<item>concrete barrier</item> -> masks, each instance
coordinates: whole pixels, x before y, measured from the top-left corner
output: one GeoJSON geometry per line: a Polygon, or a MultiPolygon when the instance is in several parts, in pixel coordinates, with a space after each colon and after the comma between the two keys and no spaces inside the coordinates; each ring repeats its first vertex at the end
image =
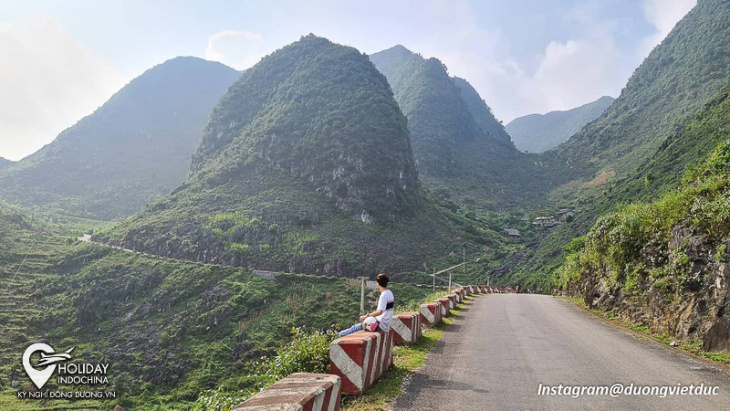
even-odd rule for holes
{"type": "Polygon", "coordinates": [[[341,380],[339,376],[327,374],[316,374],[296,373],[288,376],[232,409],[234,411],[284,410],[338,411],[341,403],[341,380]]]}
{"type": "Polygon", "coordinates": [[[410,345],[416,343],[422,334],[421,321],[420,313],[415,312],[409,312],[396,315],[392,319],[390,330],[393,335],[394,344],[399,345],[410,345]]]}
{"type": "Polygon", "coordinates": [[[460,287],[460,289],[464,294],[465,297],[470,295],[471,293],[471,291],[469,287],[467,286],[462,286],[464,287],[460,287]]]}
{"type": "Polygon", "coordinates": [[[441,306],[441,302],[433,302],[433,303],[420,304],[420,312],[421,320],[422,324],[430,326],[435,326],[440,324],[442,317],[441,306]]]}
{"type": "Polygon", "coordinates": [[[368,388],[389,368],[392,363],[393,332],[385,332],[381,331],[371,332],[360,331],[337,339],[330,344],[330,363],[331,373],[342,378],[342,394],[358,395],[368,388]]]}
{"type": "Polygon", "coordinates": [[[456,308],[457,300],[457,294],[453,293],[452,293],[447,296],[447,297],[449,301],[449,309],[454,309],[456,308]]]}
{"type": "Polygon", "coordinates": [[[447,316],[450,314],[449,301],[448,297],[443,297],[436,300],[437,301],[441,304],[441,310],[442,318],[447,316]]]}

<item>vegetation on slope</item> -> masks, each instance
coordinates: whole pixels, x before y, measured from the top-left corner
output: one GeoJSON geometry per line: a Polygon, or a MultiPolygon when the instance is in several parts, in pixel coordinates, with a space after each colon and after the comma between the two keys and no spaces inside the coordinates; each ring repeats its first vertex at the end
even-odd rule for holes
{"type": "Polygon", "coordinates": [[[730,139],[726,129],[724,139],[702,167],[693,168],[689,170],[680,187],[667,193],[656,201],[648,203],[635,203],[600,218],[586,237],[575,238],[566,248],[568,255],[556,279],[558,285],[567,286],[580,279],[582,274],[589,271],[604,270],[610,272],[615,283],[630,289],[648,281],[654,286],[663,287],[676,292],[679,287],[691,287],[700,285],[702,278],[693,278],[694,272],[688,268],[692,261],[679,255],[669,255],[683,252],[683,244],[671,249],[671,234],[679,227],[705,234],[709,242],[717,247],[718,258],[723,259],[725,246],[722,242],[730,233],[730,139]],[[652,246],[652,262],[648,265],[646,261],[647,246],[652,246]]]}
{"type": "Polygon", "coordinates": [[[197,146],[201,132],[214,105],[240,73],[221,64],[190,57],[180,57],[168,61],[147,71],[124,87],[99,109],[59,135],[54,141],[32,155],[3,169],[0,173],[0,198],[29,207],[59,208],[71,214],[109,220],[131,215],[154,198],[167,194],[184,181],[190,165],[190,157],[197,146]]]}
{"type": "Polygon", "coordinates": [[[730,139],[726,131],[724,140],[702,166],[690,169],[679,188],[663,195],[656,201],[648,203],[635,203],[600,218],[586,236],[574,239],[566,248],[567,256],[555,279],[557,284],[584,298],[587,305],[607,310],[658,332],[698,345],[709,351],[730,352],[730,342],[727,337],[730,326],[730,318],[725,314],[730,307],[727,289],[728,248],[730,244],[730,139]]]}
{"type": "Polygon", "coordinates": [[[555,111],[544,114],[533,114],[517,118],[511,121],[505,128],[518,150],[534,153],[541,153],[556,147],[567,140],[590,122],[594,120],[604,112],[614,101],[613,97],[603,96],[597,100],[573,109],[564,111],[555,111]]]}
{"type": "MultiPolygon", "coordinates": [[[[465,80],[451,78],[443,64],[435,58],[426,59],[399,46],[371,55],[370,59],[387,78],[402,111],[407,117],[417,169],[426,186],[445,193],[456,200],[473,207],[503,209],[528,203],[536,198],[540,187],[545,187],[546,183],[535,178],[534,165],[531,159],[514,148],[502,125],[495,119],[484,102],[465,80]]],[[[550,180],[550,174],[543,177],[550,180]]]]}
{"type": "Polygon", "coordinates": [[[473,119],[485,134],[491,138],[509,145],[514,144],[501,122],[495,118],[490,108],[473,87],[467,80],[457,77],[452,77],[452,81],[459,91],[461,97],[472,115],[473,119]]]}
{"type": "Polygon", "coordinates": [[[676,186],[685,162],[703,158],[713,146],[712,133],[683,133],[684,126],[709,103],[718,99],[717,95],[730,81],[730,55],[725,45],[730,38],[730,3],[716,0],[706,0],[700,2],[651,53],[636,71],[619,97],[602,115],[561,146],[538,156],[546,171],[552,169],[556,178],[544,182],[548,184],[560,179],[568,182],[552,192],[546,202],[555,207],[572,207],[580,210],[575,222],[552,231],[510,259],[494,274],[509,277],[511,281],[533,282],[547,288],[553,271],[560,266],[563,256],[562,247],[573,238],[587,233],[599,215],[612,210],[619,204],[647,197],[676,186]],[[672,155],[681,154],[676,160],[672,155]]]}
{"type": "Polygon", "coordinates": [[[650,201],[676,189],[681,183],[681,177],[687,170],[701,165],[712,152],[719,142],[727,140],[730,135],[728,127],[730,123],[730,88],[725,88],[705,104],[703,110],[686,123],[683,127],[670,136],[650,158],[629,177],[624,179],[611,179],[602,185],[583,188],[579,197],[573,199],[580,209],[574,222],[557,228],[532,242],[529,246],[512,256],[495,274],[499,276],[507,275],[508,281],[534,285],[546,290],[552,287],[552,275],[561,266],[564,255],[563,247],[576,237],[589,232],[597,217],[616,210],[616,206],[625,206],[637,201],[650,201]]]}
{"type": "Polygon", "coordinates": [[[268,56],[246,72],[216,107],[195,158],[191,177],[177,192],[149,206],[144,212],[94,237],[98,240],[159,255],[261,269],[348,276],[373,275],[380,271],[411,271],[461,248],[464,243],[473,256],[485,246],[499,247],[499,236],[450,211],[451,204],[438,202],[419,189],[406,125],[385,79],[360,52],[311,35],[268,56]]]}
{"type": "Polygon", "coordinates": [[[667,136],[676,131],[678,127],[701,109],[702,105],[728,83],[730,75],[730,52],[726,46],[730,40],[730,3],[722,0],[700,0],[695,8],[680,21],[661,44],[654,49],[634,73],[619,97],[597,120],[591,123],[554,152],[546,155],[558,155],[561,162],[582,170],[585,177],[592,178],[600,170],[610,166],[621,177],[631,173],[659,148],[667,136]]]}
{"type": "Polygon", "coordinates": [[[13,164],[13,162],[4,158],[0,157],[0,170],[12,164],[13,164]]]}
{"type": "MultiPolygon", "coordinates": [[[[75,356],[91,362],[110,362],[110,389],[119,392],[118,402],[125,407],[144,409],[189,406],[206,390],[217,389],[246,395],[267,384],[267,372],[274,376],[286,372],[286,366],[273,360],[281,348],[300,333],[292,328],[299,327],[322,331],[349,327],[359,313],[360,281],[279,273],[273,280],[255,277],[243,269],[154,258],[115,250],[95,244],[77,244],[60,255],[48,259],[53,263],[34,282],[44,291],[32,297],[33,305],[21,306],[15,301],[12,311],[4,311],[0,317],[3,335],[11,336],[0,345],[8,360],[0,364],[0,401],[12,403],[15,392],[10,386],[10,380],[19,380],[24,386],[28,382],[18,361],[14,360],[34,339],[44,338],[54,347],[76,347],[75,356]]],[[[393,289],[399,304],[407,306],[422,300],[432,290],[394,282],[393,289]]],[[[368,308],[376,303],[377,291],[369,290],[366,298],[368,308]]]]}

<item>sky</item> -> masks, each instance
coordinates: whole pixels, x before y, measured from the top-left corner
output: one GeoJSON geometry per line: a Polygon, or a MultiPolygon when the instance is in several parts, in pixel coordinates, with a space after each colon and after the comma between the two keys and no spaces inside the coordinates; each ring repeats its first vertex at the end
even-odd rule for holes
{"type": "Polygon", "coordinates": [[[223,1],[163,0],[0,0],[0,156],[15,161],[35,152],[63,131],[94,111],[124,85],[153,66],[180,55],[200,57],[221,62],[239,70],[248,68],[270,53],[310,32],[370,54],[400,44],[417,53],[442,60],[452,75],[468,79],[504,124],[521,115],[570,109],[608,95],[617,97],[633,71],[684,15],[696,4],[696,0],[419,0],[223,1]]]}

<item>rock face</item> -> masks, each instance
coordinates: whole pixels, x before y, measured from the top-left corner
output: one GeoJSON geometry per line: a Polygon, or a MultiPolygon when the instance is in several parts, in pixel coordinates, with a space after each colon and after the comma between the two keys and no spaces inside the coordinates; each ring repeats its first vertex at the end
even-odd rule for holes
{"type": "Polygon", "coordinates": [[[730,352],[730,260],[727,254],[716,251],[730,249],[730,237],[722,239],[718,244],[708,238],[706,234],[680,226],[673,228],[669,244],[646,244],[641,252],[648,271],[661,265],[670,266],[685,266],[684,285],[676,292],[668,292],[660,281],[655,281],[649,276],[632,291],[628,291],[620,285],[616,285],[612,280],[613,273],[603,267],[584,274],[584,278],[570,289],[574,294],[582,295],[589,306],[611,311],[638,324],[643,324],[651,329],[685,341],[701,340],[706,350],[711,351],[730,352]],[[668,251],[686,249],[686,253],[676,253],[668,251]]]}
{"type": "Polygon", "coordinates": [[[17,162],[0,167],[0,198],[27,206],[55,207],[74,215],[110,220],[125,217],[141,210],[143,206],[156,197],[166,195],[184,181],[190,166],[190,158],[198,144],[201,133],[215,104],[241,73],[218,63],[191,57],[178,57],[151,68],[124,87],[100,108],[60,134],[54,141],[35,153],[17,162]]]}

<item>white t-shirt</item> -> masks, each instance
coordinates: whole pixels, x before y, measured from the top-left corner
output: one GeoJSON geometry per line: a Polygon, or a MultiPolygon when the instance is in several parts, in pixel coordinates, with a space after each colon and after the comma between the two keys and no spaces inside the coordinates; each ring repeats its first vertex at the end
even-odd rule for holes
{"type": "Polygon", "coordinates": [[[385,291],[381,293],[378,304],[377,310],[382,310],[383,313],[375,317],[379,322],[379,328],[384,331],[388,331],[390,327],[391,321],[393,314],[393,308],[386,310],[386,307],[389,302],[394,302],[394,297],[392,292],[388,288],[385,291]]]}

